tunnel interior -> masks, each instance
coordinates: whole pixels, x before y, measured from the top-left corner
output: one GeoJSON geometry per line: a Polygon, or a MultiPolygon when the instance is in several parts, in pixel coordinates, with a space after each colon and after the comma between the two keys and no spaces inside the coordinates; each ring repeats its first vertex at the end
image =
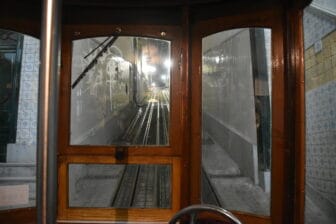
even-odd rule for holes
{"type": "Polygon", "coordinates": [[[73,41],[71,75],[72,80],[71,103],[71,128],[70,145],[115,145],[119,146],[142,145],[169,145],[170,97],[170,41],[141,37],[113,36],[107,37],[88,38],[73,41]]]}

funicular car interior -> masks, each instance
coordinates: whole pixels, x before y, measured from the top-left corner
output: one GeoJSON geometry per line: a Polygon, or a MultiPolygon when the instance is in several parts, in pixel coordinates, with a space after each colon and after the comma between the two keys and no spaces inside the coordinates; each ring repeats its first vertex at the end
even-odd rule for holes
{"type": "MultiPolygon", "coordinates": [[[[35,119],[37,152],[33,150],[32,160],[36,157],[36,179],[26,176],[28,183],[3,189],[19,201],[27,196],[26,206],[18,207],[10,205],[11,199],[2,199],[8,203],[0,213],[0,223],[173,223],[190,212],[188,223],[201,223],[194,220],[215,218],[216,223],[277,224],[304,223],[305,171],[304,58],[302,19],[304,9],[312,0],[148,0],[144,1],[126,0],[121,1],[103,0],[5,0],[0,3],[0,48],[4,42],[8,47],[2,57],[12,57],[12,61],[22,60],[21,69],[28,73],[24,81],[34,80],[35,97],[26,97],[24,106],[15,107],[16,116],[20,116],[20,109],[34,107],[39,116],[35,119]],[[32,199],[32,181],[36,181],[36,196],[32,199]],[[208,212],[218,212],[226,215],[224,222],[218,215],[212,215],[208,212]],[[36,64],[22,64],[26,61],[36,64]]],[[[13,93],[1,92],[0,103],[9,102],[13,93]]],[[[7,161],[11,155],[7,146],[7,161]]],[[[6,84],[7,89],[15,88],[6,84]]],[[[30,95],[28,90],[23,95],[30,95]]]]}

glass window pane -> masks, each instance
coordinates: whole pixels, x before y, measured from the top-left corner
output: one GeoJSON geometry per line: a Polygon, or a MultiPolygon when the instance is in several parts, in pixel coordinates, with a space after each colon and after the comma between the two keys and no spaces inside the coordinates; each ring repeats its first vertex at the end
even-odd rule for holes
{"type": "Polygon", "coordinates": [[[202,114],[203,118],[202,129],[202,203],[209,203],[218,205],[227,209],[252,213],[262,215],[270,215],[270,179],[271,157],[271,29],[247,28],[225,31],[203,38],[202,45],[203,56],[202,73],[202,114]]]}
{"type": "Polygon", "coordinates": [[[137,165],[139,164],[125,165],[89,164],[69,164],[69,207],[96,207],[133,208],[171,208],[171,165],[137,165]]]}
{"type": "Polygon", "coordinates": [[[336,223],[336,1],[330,0],[314,0],[304,11],[303,23],[304,27],[305,80],[306,128],[306,165],[305,169],[306,173],[305,184],[305,224],[319,223],[324,224],[331,224],[336,223]]]}
{"type": "Polygon", "coordinates": [[[0,29],[0,210],[6,209],[35,206],[36,198],[36,154],[38,91],[39,69],[39,50],[40,44],[39,40],[30,36],[8,30],[0,29]]]}
{"type": "Polygon", "coordinates": [[[70,144],[75,145],[169,145],[170,93],[170,41],[149,38],[117,36],[82,39],[73,41],[72,58],[71,129],[70,144]]]}

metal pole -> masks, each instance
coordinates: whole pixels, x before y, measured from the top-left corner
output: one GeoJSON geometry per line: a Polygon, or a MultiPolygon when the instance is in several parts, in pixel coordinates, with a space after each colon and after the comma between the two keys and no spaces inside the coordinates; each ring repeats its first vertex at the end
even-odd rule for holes
{"type": "Polygon", "coordinates": [[[41,32],[40,61],[39,97],[38,120],[38,127],[37,170],[37,219],[39,224],[47,224],[55,223],[56,219],[57,185],[57,135],[57,95],[59,85],[58,68],[57,64],[59,51],[60,29],[60,17],[61,0],[43,0],[41,32]]]}

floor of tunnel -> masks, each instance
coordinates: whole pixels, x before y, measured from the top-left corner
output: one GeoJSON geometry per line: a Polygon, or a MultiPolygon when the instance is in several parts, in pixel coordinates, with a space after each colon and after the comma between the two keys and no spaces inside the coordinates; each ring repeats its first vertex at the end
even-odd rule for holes
{"type": "Polygon", "coordinates": [[[305,199],[305,208],[306,206],[305,213],[305,224],[317,224],[315,223],[322,224],[335,224],[336,222],[336,220],[330,217],[328,217],[326,213],[313,202],[310,198],[306,196],[305,199]]]}
{"type": "Polygon", "coordinates": [[[254,184],[250,178],[243,176],[238,166],[230,157],[225,150],[208,135],[204,133],[204,137],[202,147],[202,184],[204,189],[202,193],[202,199],[204,203],[215,204],[230,210],[242,211],[255,214],[264,215],[270,215],[270,197],[268,193],[264,192],[260,186],[254,184]],[[212,192],[212,196],[209,195],[209,192],[212,192]]]}
{"type": "Polygon", "coordinates": [[[171,205],[171,185],[169,180],[171,177],[171,170],[169,166],[163,165],[114,165],[104,167],[104,173],[99,173],[95,167],[92,167],[91,174],[85,176],[80,178],[74,178],[69,180],[70,188],[69,203],[70,207],[88,207],[103,208],[107,207],[124,208],[169,208],[171,205]]]}
{"type": "MultiPolygon", "coordinates": [[[[257,214],[270,214],[270,195],[262,190],[259,186],[255,186],[249,178],[242,176],[241,172],[238,166],[220,146],[206,134],[202,145],[202,195],[203,203],[214,204],[230,210],[237,210],[257,214]]],[[[305,204],[306,208],[305,213],[305,224],[334,224],[335,220],[330,217],[309,198],[306,195],[305,204]]]]}

